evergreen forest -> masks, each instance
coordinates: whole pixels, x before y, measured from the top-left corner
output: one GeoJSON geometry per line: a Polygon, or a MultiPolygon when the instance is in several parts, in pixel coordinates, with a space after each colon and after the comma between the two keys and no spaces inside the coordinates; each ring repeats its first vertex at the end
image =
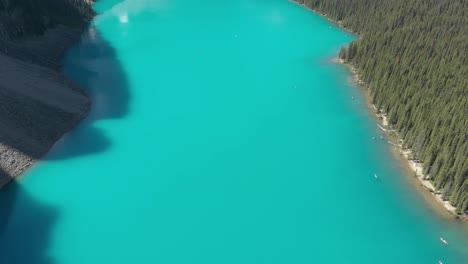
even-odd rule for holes
{"type": "Polygon", "coordinates": [[[468,209],[468,18],[468,1],[464,0],[296,0],[300,3],[323,14],[343,27],[359,35],[359,39],[342,48],[339,55],[341,59],[355,67],[365,87],[369,89],[372,102],[381,112],[387,115],[391,128],[398,132],[400,142],[404,147],[412,150],[413,159],[423,162],[425,175],[441,193],[442,197],[457,208],[457,213],[467,213],[468,209]]]}

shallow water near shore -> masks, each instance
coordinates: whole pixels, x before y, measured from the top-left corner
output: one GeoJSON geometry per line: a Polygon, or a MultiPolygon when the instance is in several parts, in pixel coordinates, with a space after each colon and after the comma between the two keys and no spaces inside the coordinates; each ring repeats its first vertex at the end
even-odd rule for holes
{"type": "Polygon", "coordinates": [[[128,1],[102,0],[94,5],[99,14],[79,44],[67,53],[65,65],[66,73],[87,90],[93,100],[93,109],[88,119],[59,142],[44,160],[16,182],[0,190],[0,263],[74,264],[113,263],[356,263],[364,264],[411,263],[468,263],[468,240],[466,224],[448,220],[439,214],[415,191],[399,162],[392,155],[366,105],[365,96],[348,81],[350,74],[342,65],[329,62],[343,46],[355,37],[337,28],[323,18],[287,0],[235,1],[142,0],[128,1]],[[440,242],[440,236],[449,241],[448,247],[440,242]]]}

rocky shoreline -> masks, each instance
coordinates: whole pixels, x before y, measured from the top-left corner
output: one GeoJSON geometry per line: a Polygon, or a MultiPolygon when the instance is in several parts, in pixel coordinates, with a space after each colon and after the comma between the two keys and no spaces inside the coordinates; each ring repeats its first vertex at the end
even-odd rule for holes
{"type": "MultiPolygon", "coordinates": [[[[41,35],[30,35],[12,40],[0,35],[0,188],[32,166],[47,153],[57,140],[76,126],[80,121],[86,117],[90,109],[90,99],[83,90],[69,80],[62,72],[62,61],[64,52],[79,41],[81,37],[83,25],[75,27],[58,25],[45,30],[41,35]]],[[[0,16],[8,16],[6,12],[0,16]]]]}
{"type": "MultiPolygon", "coordinates": [[[[431,193],[435,202],[445,210],[455,217],[464,220],[468,220],[468,215],[465,214],[461,215],[456,215],[456,208],[451,205],[449,201],[444,200],[441,194],[433,185],[429,180],[429,175],[425,175],[423,172],[423,164],[417,160],[411,158],[412,150],[403,148],[403,141],[399,139],[399,133],[388,124],[386,113],[383,112],[375,107],[370,100],[370,91],[366,90],[366,97],[369,104],[372,105],[375,116],[382,122],[377,126],[392,140],[388,140],[389,144],[396,148],[398,154],[400,159],[409,166],[422,187],[425,187],[421,190],[427,191],[431,193]]],[[[296,0],[290,0],[293,2],[318,14],[342,29],[354,35],[358,35],[355,32],[343,26],[341,22],[332,20],[325,14],[323,14],[316,10],[310,8],[296,0]]],[[[362,88],[366,88],[358,73],[354,67],[340,59],[333,59],[333,62],[342,64],[347,66],[354,77],[354,82],[362,88]]]]}
{"type": "Polygon", "coordinates": [[[441,192],[436,189],[433,184],[429,181],[430,175],[424,174],[423,169],[423,164],[418,160],[412,158],[412,150],[404,147],[404,142],[400,138],[398,131],[397,131],[390,126],[387,120],[387,115],[382,110],[378,110],[373,104],[372,106],[375,111],[376,117],[380,119],[382,125],[378,125],[387,135],[391,140],[386,141],[394,147],[399,158],[408,165],[418,182],[421,187],[423,187],[423,191],[427,191],[433,196],[433,200],[437,202],[440,205],[442,205],[444,209],[452,215],[463,220],[468,220],[467,214],[459,215],[456,212],[456,207],[452,206],[449,201],[443,199],[441,192]]]}
{"type": "MultiPolygon", "coordinates": [[[[366,94],[366,98],[368,102],[372,107],[373,112],[377,118],[381,123],[377,125],[387,136],[390,140],[386,141],[396,149],[396,153],[398,153],[398,158],[409,167],[420,184],[424,188],[421,190],[431,192],[433,199],[439,206],[441,206],[449,213],[455,217],[464,220],[468,220],[468,215],[464,214],[460,215],[456,214],[456,208],[448,201],[443,199],[442,194],[433,185],[429,180],[431,175],[425,175],[423,171],[423,164],[418,160],[412,159],[412,150],[404,147],[404,141],[400,139],[399,132],[390,125],[387,118],[387,114],[382,111],[382,109],[377,109],[375,105],[371,103],[370,92],[366,87],[365,84],[360,77],[356,69],[350,64],[338,58],[336,62],[347,66],[350,71],[353,75],[355,84],[364,89],[366,94]]],[[[352,32],[344,28],[342,28],[350,32],[352,32]]]]}

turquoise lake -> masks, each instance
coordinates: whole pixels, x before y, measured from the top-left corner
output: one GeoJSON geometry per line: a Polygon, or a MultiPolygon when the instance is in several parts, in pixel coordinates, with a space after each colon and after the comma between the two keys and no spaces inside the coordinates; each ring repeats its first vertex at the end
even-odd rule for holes
{"type": "Polygon", "coordinates": [[[432,263],[457,264],[468,263],[468,234],[466,225],[443,217],[418,192],[385,141],[379,138],[380,132],[361,90],[350,81],[352,77],[344,66],[331,62],[341,47],[356,38],[337,28],[322,17],[286,0],[191,1],[187,0],[136,0],[130,1],[100,0],[94,7],[98,15],[83,36],[83,40],[66,54],[64,72],[88,91],[93,101],[92,113],[82,124],[59,141],[44,160],[15,182],[0,191],[0,263],[58,264],[147,263],[175,264],[326,263],[392,264],[397,263],[421,264],[432,263]],[[449,246],[440,243],[440,236],[448,240],[449,246]]]}

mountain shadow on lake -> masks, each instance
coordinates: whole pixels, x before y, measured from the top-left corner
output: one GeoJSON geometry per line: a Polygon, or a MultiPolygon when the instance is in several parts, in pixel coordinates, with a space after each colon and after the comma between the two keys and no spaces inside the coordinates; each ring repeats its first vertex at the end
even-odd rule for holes
{"type": "Polygon", "coordinates": [[[20,185],[13,181],[5,188],[0,193],[0,209],[2,213],[0,217],[0,263],[11,263],[20,264],[24,263],[33,264],[52,264],[56,263],[51,256],[47,255],[52,228],[59,215],[57,209],[38,201],[24,190],[20,185]]]}
{"type": "Polygon", "coordinates": [[[0,89],[0,96],[2,100],[0,107],[1,132],[0,147],[1,159],[0,186],[11,178],[16,176],[34,160],[43,158],[57,139],[59,139],[52,151],[47,154],[44,159],[54,160],[74,157],[103,151],[108,148],[111,142],[101,130],[94,125],[97,120],[118,118],[122,118],[127,114],[130,97],[125,74],[114,49],[99,33],[91,23],[83,35],[81,42],[70,50],[64,60],[64,69],[66,77],[83,88],[91,99],[86,98],[74,85],[61,74],[53,70],[11,58],[0,53],[0,59],[3,63],[0,67],[0,77],[2,81],[0,89]],[[82,120],[88,111],[91,103],[91,109],[89,115],[82,120]],[[73,130],[64,136],[63,133],[73,130]]]}
{"type": "Polygon", "coordinates": [[[92,24],[86,31],[80,44],[70,50],[65,58],[65,72],[68,77],[86,90],[92,101],[91,111],[89,115],[80,125],[57,142],[54,148],[45,158],[47,160],[52,160],[68,158],[104,151],[111,143],[103,132],[95,126],[95,121],[106,119],[117,119],[125,117],[128,111],[130,96],[128,85],[125,73],[118,58],[115,50],[101,35],[92,24]]]}

